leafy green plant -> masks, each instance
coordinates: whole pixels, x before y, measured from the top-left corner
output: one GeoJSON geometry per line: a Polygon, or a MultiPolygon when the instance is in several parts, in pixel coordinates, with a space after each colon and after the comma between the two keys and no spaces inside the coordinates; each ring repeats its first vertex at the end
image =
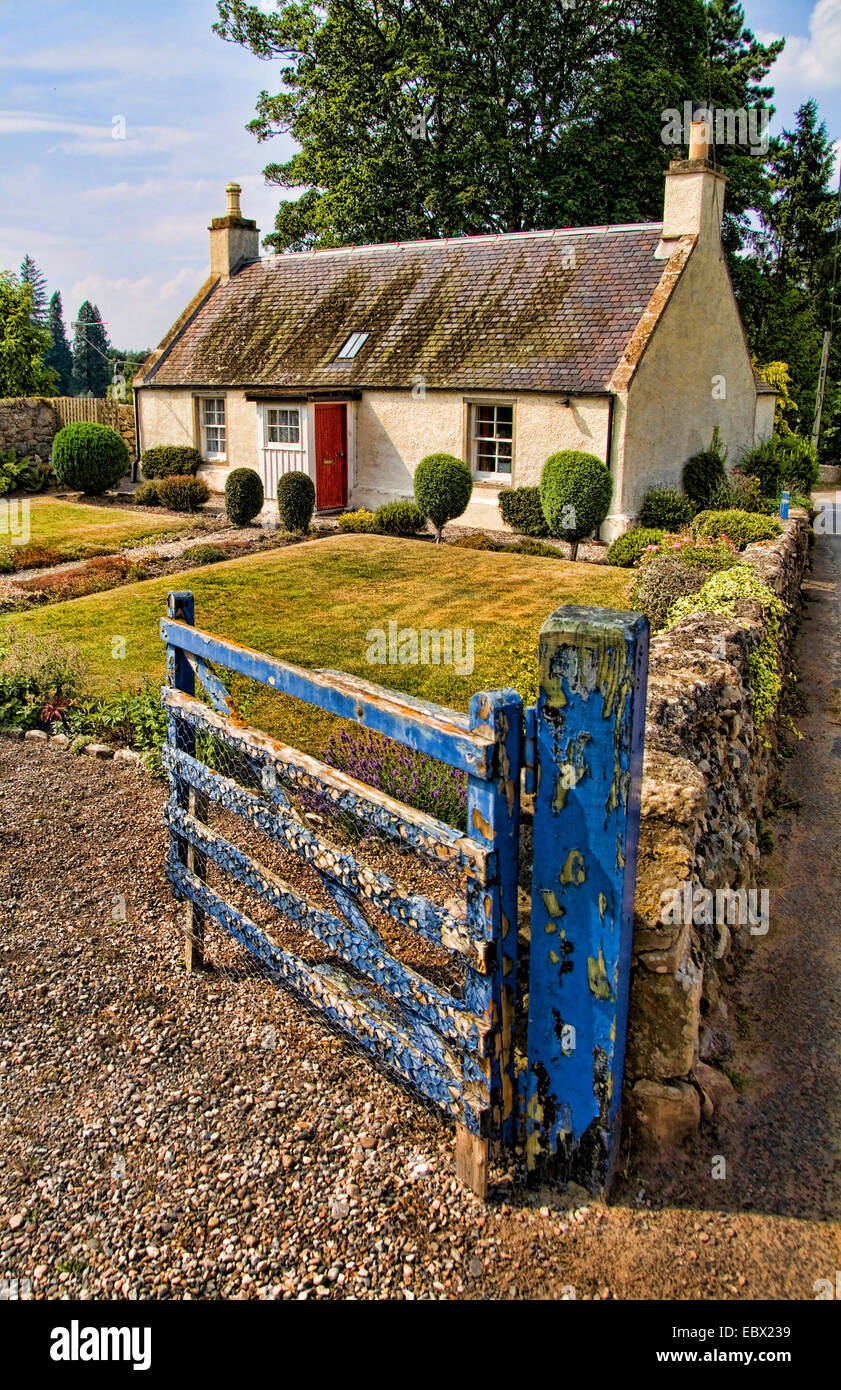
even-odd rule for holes
{"type": "Polygon", "coordinates": [[[375,532],[375,514],[367,509],[358,509],[358,510],[346,512],[339,516],[337,524],[338,530],[343,533],[361,534],[370,534],[375,532]]]}
{"type": "Polygon", "coordinates": [[[181,559],[191,565],[203,565],[217,562],[226,558],[226,552],[221,546],[210,544],[202,544],[186,548],[183,552],[181,559]]]}
{"type": "Polygon", "coordinates": [[[67,711],[65,721],[69,732],[75,736],[128,745],[141,752],[152,754],[159,760],[160,751],[166,740],[166,714],[160,703],[160,688],[149,681],[144,681],[138,690],[121,691],[107,696],[80,700],[67,711]]]}
{"type": "Polygon", "coordinates": [[[638,518],[639,526],[644,529],[660,529],[674,531],[688,525],[696,511],[695,505],[687,495],[675,489],[654,487],[647,491],[641,504],[638,518]]]}
{"type": "Polygon", "coordinates": [[[776,518],[761,514],[738,510],[700,512],[692,522],[692,531],[694,536],[711,538],[726,537],[740,550],[753,543],[778,537],[782,531],[782,526],[776,518]]]}
{"type": "Polygon", "coordinates": [[[14,448],[12,447],[0,452],[0,495],[19,490],[31,493],[42,492],[52,473],[51,466],[34,457],[18,457],[14,448]]]}
{"type": "Polygon", "coordinates": [[[294,471],[283,475],[279,480],[277,487],[277,504],[280,521],[286,531],[303,536],[309,530],[316,504],[316,494],[314,482],[308,475],[300,471],[294,471]]]}
{"type": "Polygon", "coordinates": [[[682,476],[683,487],[686,494],[697,507],[709,507],[711,498],[727,481],[726,468],[727,450],[723,447],[718,426],[715,426],[709,448],[694,455],[684,465],[682,476]]]}
{"type": "Polygon", "coordinates": [[[454,456],[444,453],[437,453],[424,457],[417,466],[414,477],[415,500],[422,514],[432,522],[436,532],[436,542],[440,543],[443,529],[446,524],[462,515],[468,506],[473,491],[473,479],[469,466],[454,456]]]}
{"type": "Polygon", "coordinates": [[[0,652],[0,727],[20,727],[28,729],[51,724],[79,697],[87,670],[76,648],[62,643],[54,636],[34,636],[29,633],[17,634],[12,628],[5,637],[0,652]]]}
{"type": "Polygon", "coordinates": [[[173,476],[195,475],[204,462],[200,453],[192,446],[161,445],[145,450],[140,459],[140,468],[145,479],[150,480],[173,476]]]}
{"type": "Polygon", "coordinates": [[[655,528],[642,528],[624,533],[612,542],[608,549],[606,558],[609,564],[620,567],[630,568],[637,564],[643,553],[649,546],[656,545],[663,539],[664,530],[655,528]]]}
{"type": "Polygon", "coordinates": [[[701,566],[709,572],[716,572],[730,568],[738,562],[738,552],[735,545],[727,536],[715,537],[694,537],[684,532],[677,534],[666,533],[657,544],[646,549],[641,558],[641,565],[645,565],[658,556],[665,555],[691,566],[701,566]]]}
{"type": "Polygon", "coordinates": [[[540,484],[540,496],[543,513],[550,535],[564,539],[572,544],[572,560],[576,559],[580,542],[597,530],[606,517],[612,496],[613,484],[609,469],[597,456],[579,451],[561,451],[550,456],[543,467],[540,484]]]}
{"type": "Polygon", "coordinates": [[[710,511],[738,510],[754,513],[767,513],[769,504],[762,494],[762,487],[758,477],[747,475],[737,468],[731,471],[724,486],[718,489],[710,500],[710,511]]]}
{"type": "Polygon", "coordinates": [[[503,521],[520,535],[544,539],[549,534],[541,504],[539,486],[524,486],[516,488],[501,487],[499,491],[498,498],[500,511],[503,521]]]}
{"type": "Polygon", "coordinates": [[[421,510],[413,503],[405,501],[395,501],[380,505],[374,514],[374,529],[377,533],[404,536],[414,535],[426,529],[427,519],[421,510]]]}
{"type": "Polygon", "coordinates": [[[90,495],[99,495],[114,487],[129,469],[129,456],[127,446],[119,434],[108,426],[90,422],[78,422],[64,426],[55,436],[52,447],[52,465],[59,480],[65,487],[90,495]]]}
{"type": "Polygon", "coordinates": [[[805,495],[810,495],[819,478],[818,456],[810,441],[794,433],[775,435],[745,453],[739,464],[740,471],[759,478],[763,496],[772,498],[778,495],[783,488],[795,489],[805,495]]]}
{"type": "Polygon", "coordinates": [[[191,475],[172,475],[157,480],[157,490],[159,499],[162,505],[170,510],[182,512],[196,512],[208,501],[210,494],[209,486],[203,480],[191,475]]]}

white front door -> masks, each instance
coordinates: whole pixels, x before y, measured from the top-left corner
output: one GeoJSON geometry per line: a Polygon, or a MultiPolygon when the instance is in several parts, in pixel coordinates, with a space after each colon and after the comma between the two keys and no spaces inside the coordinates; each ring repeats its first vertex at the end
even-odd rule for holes
{"type": "Polygon", "coordinates": [[[258,409],[258,448],[259,470],[263,483],[266,500],[276,500],[278,479],[282,474],[294,471],[310,472],[308,464],[308,414],[306,405],[280,403],[260,405],[258,409]]]}

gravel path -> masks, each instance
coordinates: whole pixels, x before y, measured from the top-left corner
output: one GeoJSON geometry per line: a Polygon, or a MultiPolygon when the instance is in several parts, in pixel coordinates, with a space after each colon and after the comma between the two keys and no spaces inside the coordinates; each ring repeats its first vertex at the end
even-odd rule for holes
{"type": "Polygon", "coordinates": [[[673,1171],[641,1177],[627,1170],[612,1208],[581,1193],[528,1192],[509,1174],[493,1170],[491,1200],[483,1205],[454,1181],[452,1130],[333,1036],[241,954],[225,968],[190,977],[180,965],[180,919],[163,876],[162,785],[125,766],[73,757],[47,746],[0,739],[0,1274],[33,1298],[446,1298],[813,1299],[816,1279],[833,1277],[841,1262],[839,1179],[841,953],[837,950],[841,735],[826,719],[841,720],[837,571],[823,541],[799,648],[813,709],[800,722],[806,736],[787,775],[806,813],[783,824],[772,866],[772,923],[731,1001],[753,1019],[737,1064],[748,1077],[731,1114],[673,1171]],[[728,1182],[709,1180],[711,1154],[728,1159],[728,1182]]]}

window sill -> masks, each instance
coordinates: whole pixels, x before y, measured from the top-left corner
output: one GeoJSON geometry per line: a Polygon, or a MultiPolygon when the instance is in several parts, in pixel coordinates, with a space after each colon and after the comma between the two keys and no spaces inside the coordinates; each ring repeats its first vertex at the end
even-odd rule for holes
{"type": "Polygon", "coordinates": [[[488,475],[484,475],[474,474],[474,488],[495,491],[504,486],[508,486],[512,485],[511,475],[501,475],[498,477],[492,477],[488,475]]]}

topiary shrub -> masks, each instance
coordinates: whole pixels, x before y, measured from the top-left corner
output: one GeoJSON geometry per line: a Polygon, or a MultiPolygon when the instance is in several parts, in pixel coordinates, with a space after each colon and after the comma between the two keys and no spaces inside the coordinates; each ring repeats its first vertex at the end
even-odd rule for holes
{"type": "Polygon", "coordinates": [[[170,510],[182,512],[196,512],[206,503],[210,495],[210,490],[204,481],[189,475],[180,476],[174,475],[157,481],[157,492],[161,504],[170,510]]]}
{"type": "Polygon", "coordinates": [[[64,426],[55,436],[52,447],[52,465],[60,483],[69,489],[89,495],[99,495],[114,487],[129,469],[129,454],[125,442],[118,433],[107,426],[90,422],[78,422],[64,426]]]}
{"type": "Polygon", "coordinates": [[[696,512],[696,507],[687,495],[675,489],[665,488],[651,488],[646,493],[640,508],[638,519],[641,528],[660,528],[670,531],[676,531],[689,524],[696,512]]]}
{"type": "Polygon", "coordinates": [[[424,457],[417,466],[414,477],[414,490],[416,502],[423,515],[431,521],[436,530],[436,542],[440,544],[442,531],[446,523],[462,515],[468,506],[473,491],[473,479],[469,466],[454,456],[444,453],[438,453],[424,457]]]}
{"type": "Polygon", "coordinates": [[[145,450],[140,459],[140,468],[145,479],[161,478],[169,476],[178,476],[195,475],[203,460],[199,452],[191,446],[162,445],[145,450]]]}
{"type": "Polygon", "coordinates": [[[709,507],[713,494],[727,483],[726,466],[727,451],[722,447],[718,426],[716,426],[708,449],[691,457],[683,467],[682,480],[684,491],[697,507],[709,507]]]}
{"type": "Polygon", "coordinates": [[[153,478],[140,483],[133,495],[133,500],[135,504],[139,506],[152,507],[160,505],[160,498],[158,494],[157,483],[153,478]]]}
{"type": "Polygon", "coordinates": [[[712,538],[727,537],[739,550],[743,550],[748,544],[776,538],[782,531],[781,523],[775,517],[734,509],[719,511],[706,511],[698,514],[692,523],[692,531],[694,536],[712,538]]]}
{"type": "Polygon", "coordinates": [[[369,534],[375,532],[375,514],[368,509],[358,509],[358,510],[346,512],[339,516],[337,524],[339,532],[357,534],[362,533],[369,534]]]}
{"type": "Polygon", "coordinates": [[[550,456],[543,467],[539,489],[542,511],[550,535],[572,542],[572,560],[576,559],[580,541],[595,532],[606,517],[612,496],[613,484],[609,469],[597,456],[581,451],[561,451],[550,456]]]}
{"type": "Polygon", "coordinates": [[[549,534],[541,506],[539,486],[526,486],[517,488],[501,488],[498,495],[500,511],[503,521],[515,531],[528,537],[545,538],[549,534]]]}
{"type": "Polygon", "coordinates": [[[671,607],[679,598],[699,592],[708,578],[708,571],[700,566],[687,564],[678,557],[669,555],[658,555],[647,561],[638,571],[632,586],[630,598],[631,607],[648,618],[652,631],[656,633],[665,627],[671,607]]]}
{"type": "Polygon", "coordinates": [[[642,528],[625,533],[614,540],[608,549],[606,558],[608,563],[614,566],[629,568],[637,564],[646,548],[652,545],[656,545],[663,539],[664,531],[658,528],[642,528]]]}
{"type": "MultiPolygon", "coordinates": [[[[262,481],[256,471],[246,468],[236,468],[229,473],[226,479],[224,494],[226,515],[233,526],[247,526],[259,512],[264,504],[264,490],[262,481]]],[[[278,506],[280,511],[281,485],[285,478],[281,478],[278,484],[278,506]]]]}
{"type": "Polygon", "coordinates": [[[308,532],[315,508],[316,496],[314,483],[308,475],[298,470],[282,475],[278,483],[277,492],[277,501],[279,516],[284,527],[287,531],[299,534],[308,532]]]}
{"type": "Polygon", "coordinates": [[[427,520],[424,514],[413,502],[395,501],[379,506],[374,514],[374,529],[377,533],[404,536],[414,535],[426,529],[427,520]]]}

